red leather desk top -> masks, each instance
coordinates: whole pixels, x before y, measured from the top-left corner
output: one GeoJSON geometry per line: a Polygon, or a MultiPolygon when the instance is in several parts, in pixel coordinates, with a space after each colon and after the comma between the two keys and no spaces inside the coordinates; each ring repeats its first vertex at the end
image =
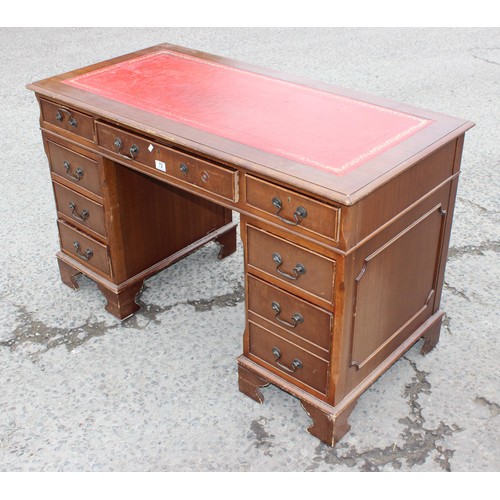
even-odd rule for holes
{"type": "Polygon", "coordinates": [[[237,68],[185,54],[163,49],[64,80],[63,83],[217,135],[339,176],[346,174],[431,124],[432,120],[381,106],[237,68]]]}

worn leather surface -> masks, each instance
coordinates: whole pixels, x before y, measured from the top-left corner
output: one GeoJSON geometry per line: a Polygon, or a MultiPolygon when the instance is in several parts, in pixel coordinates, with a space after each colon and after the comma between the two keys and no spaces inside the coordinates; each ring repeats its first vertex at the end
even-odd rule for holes
{"type": "Polygon", "coordinates": [[[430,124],[431,120],[338,95],[231,67],[215,62],[167,50],[163,50],[116,64],[66,80],[64,83],[252,147],[339,175],[343,175],[357,168],[373,157],[384,152],[430,124]]]}

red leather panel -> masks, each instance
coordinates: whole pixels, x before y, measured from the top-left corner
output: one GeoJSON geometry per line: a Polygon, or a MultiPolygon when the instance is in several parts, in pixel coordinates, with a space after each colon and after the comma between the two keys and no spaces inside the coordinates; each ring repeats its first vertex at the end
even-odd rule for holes
{"type": "Polygon", "coordinates": [[[361,101],[231,67],[215,62],[168,50],[163,50],[116,64],[66,80],[64,83],[261,150],[339,175],[345,174],[431,124],[430,120],[361,101]]]}

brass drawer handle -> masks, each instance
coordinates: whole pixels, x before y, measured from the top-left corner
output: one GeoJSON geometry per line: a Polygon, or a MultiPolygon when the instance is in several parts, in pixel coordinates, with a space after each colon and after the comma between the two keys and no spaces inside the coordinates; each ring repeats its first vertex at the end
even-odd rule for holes
{"type": "Polygon", "coordinates": [[[293,280],[297,280],[301,275],[305,274],[306,270],[304,266],[299,263],[294,267],[292,271],[293,275],[282,271],[279,269],[283,262],[281,257],[279,253],[276,252],[272,254],[273,261],[277,264],[276,270],[279,274],[288,279],[293,280]]]}
{"type": "Polygon", "coordinates": [[[284,370],[290,373],[293,373],[298,369],[302,368],[303,366],[302,362],[298,359],[294,359],[291,364],[291,368],[281,363],[279,360],[281,357],[281,353],[278,347],[273,347],[272,352],[276,359],[275,360],[276,364],[284,370]]]}
{"type": "Polygon", "coordinates": [[[84,170],[80,167],[79,167],[75,170],[75,174],[70,173],[71,165],[68,161],[64,161],[63,163],[64,169],[65,167],[67,177],[75,181],[80,181],[84,174],[84,170]]]}
{"type": "Polygon", "coordinates": [[[279,317],[281,312],[281,305],[277,302],[273,301],[271,305],[272,308],[275,313],[275,319],[279,322],[293,328],[297,327],[298,325],[304,322],[304,319],[300,313],[296,313],[291,316],[290,322],[282,319],[279,317]]]}
{"type": "Polygon", "coordinates": [[[86,249],[84,254],[80,253],[80,249],[81,247],[79,242],[75,240],[73,244],[74,245],[76,254],[82,259],[86,261],[88,261],[92,258],[93,254],[93,251],[89,248],[86,249]]]}
{"type": "Polygon", "coordinates": [[[69,203],[69,208],[71,209],[71,213],[74,218],[83,222],[85,222],[88,218],[90,214],[89,213],[86,209],[83,209],[79,214],[77,211],[77,207],[75,203],[71,201],[69,203]]]}
{"type": "Polygon", "coordinates": [[[58,109],[55,117],[57,121],[62,122],[64,118],[64,114],[68,114],[68,123],[72,126],[76,128],[77,126],[77,122],[73,115],[73,113],[69,110],[65,108],[62,107],[58,108],[58,109]]]}
{"type": "Polygon", "coordinates": [[[187,175],[189,170],[187,165],[185,163],[181,163],[179,169],[180,167],[180,171],[185,175],[187,175]]]}
{"type": "Polygon", "coordinates": [[[131,160],[135,160],[139,152],[139,147],[133,143],[129,150],[130,156],[122,153],[120,151],[123,147],[123,143],[121,139],[120,138],[116,138],[114,142],[114,145],[117,150],[116,153],[120,156],[126,159],[131,160]]]}
{"type": "Polygon", "coordinates": [[[291,221],[279,215],[283,207],[282,200],[278,197],[273,197],[272,202],[273,205],[277,210],[275,214],[281,221],[289,225],[297,226],[301,221],[307,217],[307,210],[301,206],[297,207],[294,213],[294,217],[295,221],[291,221]]]}

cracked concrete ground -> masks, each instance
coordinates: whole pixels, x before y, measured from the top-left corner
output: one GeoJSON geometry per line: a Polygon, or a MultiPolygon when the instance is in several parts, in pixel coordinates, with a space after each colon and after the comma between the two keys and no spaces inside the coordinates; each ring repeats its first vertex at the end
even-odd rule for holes
{"type": "Polygon", "coordinates": [[[500,29],[0,29],[2,73],[0,122],[4,139],[0,172],[0,377],[0,471],[499,471],[500,400],[499,367],[498,253],[500,242],[499,208],[500,112],[497,93],[500,74],[500,29]],[[298,401],[273,386],[264,389],[265,405],[259,405],[237,391],[236,357],[241,353],[241,337],[244,325],[242,248],[222,262],[217,259],[218,247],[212,243],[147,281],[140,296],[141,312],[121,323],[104,311],[104,299],[93,282],[81,276],[77,293],[61,283],[54,254],[59,250],[53,196],[38,127],[38,111],[34,96],[23,87],[26,83],[165,41],[171,42],[359,90],[471,120],[478,125],[467,134],[442,304],[446,314],[439,345],[426,357],[419,355],[419,342],[362,396],[350,419],[352,429],[333,450],[305,432],[310,422],[298,401]]]}

